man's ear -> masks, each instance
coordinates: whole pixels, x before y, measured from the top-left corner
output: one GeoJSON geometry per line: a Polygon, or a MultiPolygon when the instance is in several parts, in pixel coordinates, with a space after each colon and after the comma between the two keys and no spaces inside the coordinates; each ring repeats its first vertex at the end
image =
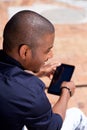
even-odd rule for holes
{"type": "Polygon", "coordinates": [[[26,54],[27,56],[28,51],[30,51],[30,50],[29,46],[25,45],[22,45],[20,48],[19,53],[20,57],[24,60],[26,59],[26,54]]]}

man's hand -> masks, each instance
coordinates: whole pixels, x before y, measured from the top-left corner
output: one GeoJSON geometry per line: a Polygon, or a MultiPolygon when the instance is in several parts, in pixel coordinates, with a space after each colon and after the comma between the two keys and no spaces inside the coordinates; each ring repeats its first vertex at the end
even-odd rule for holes
{"type": "Polygon", "coordinates": [[[74,94],[76,86],[75,88],[75,86],[73,82],[72,81],[68,82],[64,81],[61,85],[61,88],[64,88],[62,89],[62,93],[65,91],[68,91],[66,89],[70,90],[71,92],[71,96],[74,94]],[[64,90],[64,89],[65,89],[66,90],[64,90]]]}
{"type": "Polygon", "coordinates": [[[45,65],[41,67],[40,71],[37,73],[35,74],[39,77],[41,77],[46,76],[50,78],[51,80],[52,78],[57,66],[61,65],[57,63],[47,63],[49,64],[45,64],[45,65]]]}

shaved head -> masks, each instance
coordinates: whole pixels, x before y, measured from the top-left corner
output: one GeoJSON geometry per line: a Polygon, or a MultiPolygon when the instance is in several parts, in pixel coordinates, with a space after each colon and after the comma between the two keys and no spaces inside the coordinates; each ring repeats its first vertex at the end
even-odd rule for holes
{"type": "Polygon", "coordinates": [[[3,47],[4,51],[10,51],[16,47],[18,47],[18,49],[21,45],[26,44],[30,46],[32,48],[36,47],[36,46],[40,45],[40,39],[45,36],[45,35],[54,33],[54,27],[50,21],[49,21],[45,18],[39,14],[38,14],[35,12],[28,10],[23,10],[25,11],[21,11],[15,14],[8,22],[5,27],[3,35],[3,47]]]}

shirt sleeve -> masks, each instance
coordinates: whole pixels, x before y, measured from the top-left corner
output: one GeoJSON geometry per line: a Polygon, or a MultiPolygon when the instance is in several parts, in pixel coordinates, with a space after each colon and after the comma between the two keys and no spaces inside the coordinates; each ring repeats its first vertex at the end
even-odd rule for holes
{"type": "MultiPolygon", "coordinates": [[[[51,105],[44,91],[44,85],[43,83],[39,81],[39,85],[37,82],[37,85],[34,87],[38,88],[35,90],[34,88],[34,97],[35,95],[34,99],[31,99],[33,103],[32,105],[33,105],[32,109],[31,111],[32,115],[31,117],[27,117],[26,120],[26,126],[27,126],[29,130],[60,130],[62,125],[62,121],[63,123],[61,116],[57,114],[53,113],[51,105]]],[[[33,88],[33,85],[32,86],[33,88]]]]}
{"type": "Polygon", "coordinates": [[[29,119],[31,118],[27,118],[26,125],[29,130],[60,130],[62,126],[63,121],[60,115],[48,112],[49,113],[46,113],[43,115],[37,118],[38,117],[34,118],[29,119]]]}
{"type": "Polygon", "coordinates": [[[63,121],[60,115],[58,114],[54,114],[54,112],[51,118],[51,121],[47,130],[60,130],[62,126],[63,121]]]}
{"type": "MultiPolygon", "coordinates": [[[[18,103],[17,107],[18,105],[19,114],[23,114],[22,115],[24,119],[24,125],[26,125],[29,130],[60,130],[60,129],[62,125],[62,121],[63,123],[61,116],[57,114],[53,113],[51,105],[44,91],[45,87],[44,83],[40,80],[34,76],[31,76],[29,79],[29,75],[27,79],[25,76],[25,80],[21,80],[21,77],[17,79],[18,83],[20,80],[20,87],[19,91],[22,91],[18,94],[20,95],[17,95],[20,102],[20,106],[18,103]],[[21,93],[23,94],[20,94],[21,93]]],[[[18,102],[17,100],[16,102],[18,102]]]]}

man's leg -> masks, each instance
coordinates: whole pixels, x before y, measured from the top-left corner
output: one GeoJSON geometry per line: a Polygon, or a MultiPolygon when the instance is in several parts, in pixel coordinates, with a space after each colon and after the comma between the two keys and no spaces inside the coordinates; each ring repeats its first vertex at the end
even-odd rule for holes
{"type": "Polygon", "coordinates": [[[67,110],[65,119],[63,123],[63,125],[61,129],[62,130],[87,130],[87,118],[80,109],[76,108],[72,108],[67,110]]]}

